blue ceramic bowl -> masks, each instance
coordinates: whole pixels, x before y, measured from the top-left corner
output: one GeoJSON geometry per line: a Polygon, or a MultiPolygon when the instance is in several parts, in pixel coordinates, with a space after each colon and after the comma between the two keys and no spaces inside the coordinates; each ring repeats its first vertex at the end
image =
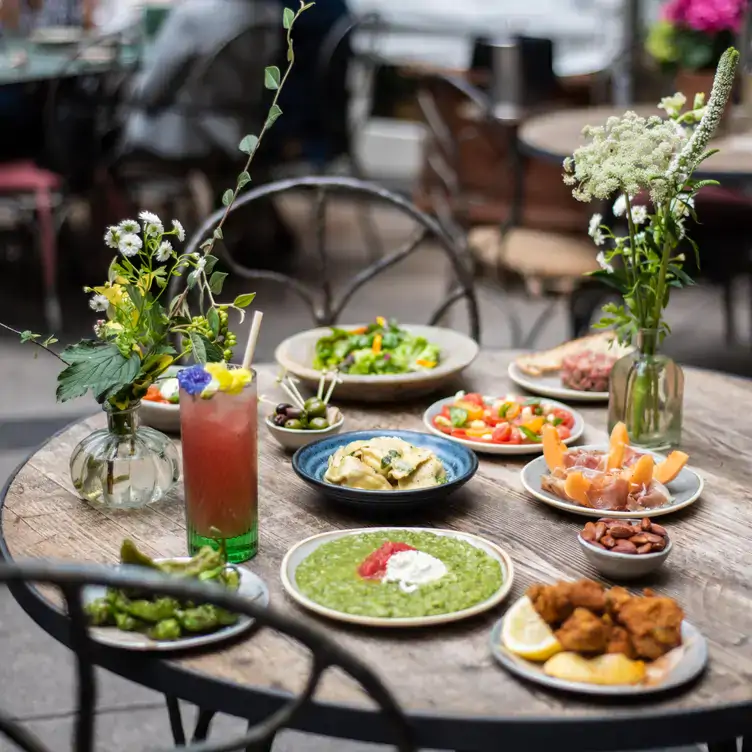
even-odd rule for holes
{"type": "Polygon", "coordinates": [[[292,457],[292,466],[298,476],[332,500],[362,508],[385,509],[405,509],[423,505],[432,505],[451,494],[471,479],[478,469],[478,459],[473,451],[448,439],[421,432],[402,430],[364,430],[344,433],[321,439],[298,449],[292,457]],[[328,466],[328,459],[339,447],[357,440],[371,439],[377,437],[397,437],[413,445],[431,450],[444,465],[447,475],[447,482],[436,487],[399,491],[378,491],[349,488],[324,482],[323,478],[328,466]]]}

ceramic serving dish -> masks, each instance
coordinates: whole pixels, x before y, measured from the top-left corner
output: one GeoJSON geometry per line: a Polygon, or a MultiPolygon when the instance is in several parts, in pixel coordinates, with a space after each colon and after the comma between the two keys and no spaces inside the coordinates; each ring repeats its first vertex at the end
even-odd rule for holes
{"type": "Polygon", "coordinates": [[[344,433],[315,441],[297,450],[292,459],[292,467],[299,477],[333,501],[364,509],[383,510],[387,508],[395,510],[411,509],[418,506],[432,507],[467,483],[478,470],[478,457],[469,449],[444,438],[414,431],[398,430],[364,430],[344,433]],[[322,480],[328,466],[329,457],[340,447],[357,440],[371,439],[377,437],[397,437],[415,446],[426,448],[435,454],[445,467],[448,481],[441,485],[418,489],[386,491],[356,489],[332,484],[322,480]]]}
{"type": "MultiPolygon", "coordinates": [[[[615,552],[592,545],[579,534],[578,541],[586,558],[599,573],[612,580],[622,581],[636,579],[647,575],[661,567],[668,557],[673,547],[673,541],[668,537],[667,545],[662,551],[644,554],[634,554],[615,552]]],[[[636,520],[626,520],[632,522],[636,520]]]]}
{"type": "Polygon", "coordinates": [[[608,401],[609,392],[591,392],[572,389],[564,386],[561,381],[561,376],[559,372],[544,374],[540,376],[534,376],[524,373],[513,361],[508,368],[508,376],[517,385],[534,394],[568,401],[587,402],[601,402],[608,401]]]}
{"type": "Polygon", "coordinates": [[[271,417],[267,416],[264,421],[270,433],[281,446],[289,451],[294,451],[314,441],[340,433],[344,423],[344,416],[336,407],[330,406],[327,410],[327,418],[330,424],[328,428],[319,430],[288,429],[274,424],[271,417]]]}
{"type": "MultiPolygon", "coordinates": [[[[360,402],[380,402],[403,401],[441,390],[473,362],[479,351],[478,344],[468,336],[446,328],[417,325],[405,325],[404,329],[423,337],[440,348],[441,359],[438,365],[430,370],[404,374],[362,375],[340,374],[342,381],[337,387],[337,400],[356,400],[360,402]]],[[[302,332],[286,339],[276,348],[275,357],[280,365],[309,385],[314,392],[322,373],[313,368],[316,342],[322,337],[331,333],[331,328],[325,327],[302,332]]],[[[341,325],[345,329],[356,329],[363,324],[341,325]]]]}
{"type": "MultiPolygon", "coordinates": [[[[174,434],[180,433],[180,411],[179,404],[163,403],[146,400],[142,400],[139,412],[139,418],[141,423],[163,432],[174,434]]],[[[167,378],[175,378],[183,366],[170,366],[160,378],[159,383],[167,378]]]]}

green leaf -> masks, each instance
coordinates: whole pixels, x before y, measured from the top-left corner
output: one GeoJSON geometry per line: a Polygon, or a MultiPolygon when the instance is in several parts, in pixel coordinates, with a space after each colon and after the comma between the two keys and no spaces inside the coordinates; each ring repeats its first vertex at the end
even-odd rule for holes
{"type": "Polygon", "coordinates": [[[213,237],[202,242],[199,247],[201,250],[207,249],[212,247],[214,242],[213,237]]]}
{"type": "Polygon", "coordinates": [[[240,308],[245,308],[250,305],[253,301],[257,293],[248,293],[246,294],[242,294],[236,297],[233,303],[234,306],[240,308]]]}
{"type": "Polygon", "coordinates": [[[240,151],[248,155],[252,154],[255,150],[258,144],[259,140],[256,136],[252,134],[247,134],[241,141],[239,145],[240,151]]]}
{"type": "Polygon", "coordinates": [[[283,15],[283,28],[287,30],[291,28],[295,18],[295,12],[289,8],[284,8],[283,15]]]}
{"type": "Polygon", "coordinates": [[[221,227],[216,227],[213,233],[213,237],[218,240],[222,240],[223,238],[223,233],[221,227]]]}
{"type": "Polygon", "coordinates": [[[192,347],[193,356],[195,361],[200,364],[211,362],[220,362],[223,358],[223,351],[216,344],[211,342],[203,335],[196,332],[189,332],[189,337],[192,347]]]}
{"type": "Polygon", "coordinates": [[[530,442],[535,443],[542,443],[542,438],[535,433],[523,425],[518,426],[520,431],[530,442]]]}
{"type": "Polygon", "coordinates": [[[251,176],[247,171],[243,171],[238,175],[237,182],[238,189],[242,189],[246,185],[251,182],[251,176]]]}
{"type": "Polygon", "coordinates": [[[232,202],[234,195],[234,190],[228,189],[223,193],[222,200],[222,204],[225,206],[229,206],[232,202]]]}
{"type": "Polygon", "coordinates": [[[468,419],[468,411],[463,408],[453,406],[449,408],[450,418],[453,427],[460,428],[466,424],[468,419]]]}
{"type": "Polygon", "coordinates": [[[212,294],[217,295],[221,294],[224,281],[228,275],[227,273],[219,272],[214,272],[211,276],[209,283],[209,287],[212,294]]]}
{"type": "Polygon", "coordinates": [[[281,76],[279,68],[275,66],[270,66],[265,68],[264,86],[270,90],[275,90],[279,89],[281,78],[281,76]]]}
{"type": "Polygon", "coordinates": [[[141,366],[140,358],[134,353],[127,358],[123,356],[115,344],[83,340],[77,344],[67,347],[62,352],[61,357],[68,365],[58,376],[57,399],[61,402],[85,395],[89,390],[93,393],[98,402],[102,403],[120,389],[131,384],[137,376],[141,366]]]}
{"type": "Polygon", "coordinates": [[[191,272],[188,276],[186,284],[188,289],[191,290],[194,288],[198,280],[198,275],[195,274],[195,272],[191,272]]]}
{"type": "Polygon", "coordinates": [[[207,321],[209,325],[210,329],[212,333],[215,338],[219,335],[219,328],[220,324],[218,314],[215,308],[210,308],[207,314],[207,321]]]}
{"type": "Polygon", "coordinates": [[[278,118],[282,113],[281,109],[277,104],[273,104],[270,109],[267,118],[265,126],[267,128],[271,127],[278,118]]]}
{"type": "Polygon", "coordinates": [[[43,347],[48,347],[53,344],[58,342],[59,340],[54,336],[50,336],[42,342],[43,347]]]}
{"type": "Polygon", "coordinates": [[[588,276],[594,277],[604,284],[617,290],[622,294],[626,292],[626,287],[621,279],[614,274],[609,272],[606,270],[596,270],[596,271],[588,273],[588,276]]]}
{"type": "Polygon", "coordinates": [[[134,285],[127,285],[125,288],[128,295],[131,301],[136,309],[140,309],[143,301],[143,297],[141,292],[139,288],[134,285]]]}
{"type": "Polygon", "coordinates": [[[212,255],[208,255],[204,258],[206,258],[206,264],[204,270],[204,272],[208,278],[211,274],[218,260],[218,258],[212,255]]]}
{"type": "Polygon", "coordinates": [[[669,264],[668,270],[681,284],[681,286],[691,286],[695,284],[693,279],[681,268],[674,264],[669,264]]]}
{"type": "Polygon", "coordinates": [[[42,335],[34,333],[29,330],[24,330],[20,335],[20,342],[23,343],[30,341],[34,341],[42,335]]]}

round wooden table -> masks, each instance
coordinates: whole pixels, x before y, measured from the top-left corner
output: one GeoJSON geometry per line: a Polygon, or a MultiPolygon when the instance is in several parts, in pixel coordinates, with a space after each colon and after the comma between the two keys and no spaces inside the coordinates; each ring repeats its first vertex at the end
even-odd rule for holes
{"type": "MultiPolygon", "coordinates": [[[[687,370],[686,380],[684,448],[707,482],[702,500],[665,520],[675,544],[667,566],[645,583],[678,600],[690,621],[702,630],[710,645],[710,667],[699,681],[675,695],[634,702],[603,702],[552,693],[513,678],[492,661],[488,634],[505,607],[470,621],[424,630],[370,630],[321,621],[328,633],[380,673],[410,717],[420,746],[462,750],[497,750],[503,748],[605,750],[651,748],[706,741],[731,750],[723,742],[752,731],[752,553],[752,499],[749,482],[752,453],[749,430],[752,395],[749,382],[711,372],[687,370]]],[[[520,596],[531,582],[597,576],[581,555],[576,536],[586,519],[562,513],[529,498],[521,488],[518,474],[526,459],[481,456],[479,473],[467,486],[431,513],[375,520],[329,504],[295,476],[287,456],[260,425],[260,553],[247,566],[267,580],[275,609],[310,619],[283,595],[278,572],[283,553],[301,539],[327,530],[377,524],[416,524],[463,530],[482,535],[504,547],[514,559],[517,577],[508,603],[520,596]]],[[[156,508],[120,513],[95,509],[73,495],[67,461],[76,442],[104,422],[98,417],[69,427],[32,455],[9,482],[2,497],[2,554],[10,558],[38,557],[84,562],[117,562],[121,540],[129,535],[152,556],[185,555],[185,532],[180,490],[156,508]]],[[[289,641],[266,629],[240,643],[214,653],[167,659],[104,648],[96,662],[129,679],[208,709],[254,720],[276,708],[299,688],[308,668],[308,657],[289,641]]],[[[310,711],[301,715],[298,727],[323,734],[373,741],[389,741],[388,729],[353,683],[336,673],[328,674],[310,711]]],[[[401,406],[344,407],[348,429],[381,428],[421,428],[426,401],[401,406]]],[[[503,395],[512,389],[505,372],[513,354],[484,352],[464,374],[464,388],[503,395]]],[[[67,619],[37,592],[15,585],[13,595],[32,618],[58,640],[65,642],[67,619]]],[[[605,438],[605,407],[582,407],[587,424],[583,442],[599,442],[605,438]]],[[[259,367],[260,390],[273,398],[275,367],[259,367]]]]}
{"type": "MultiPolygon", "coordinates": [[[[520,127],[518,137],[526,154],[554,161],[561,162],[585,142],[582,129],[587,125],[596,126],[604,125],[609,117],[623,115],[626,110],[631,109],[645,117],[653,115],[665,116],[665,112],[650,105],[638,105],[633,107],[593,107],[552,112],[530,118],[520,127]]],[[[726,131],[713,140],[711,147],[721,149],[719,153],[706,160],[695,173],[697,177],[717,179],[726,182],[740,182],[752,179],[752,123],[732,113],[726,131]]]]}

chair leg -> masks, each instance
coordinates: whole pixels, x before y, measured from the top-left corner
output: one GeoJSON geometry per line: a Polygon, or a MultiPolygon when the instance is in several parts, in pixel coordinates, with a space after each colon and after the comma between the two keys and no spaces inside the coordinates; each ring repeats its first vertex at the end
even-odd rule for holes
{"type": "Polygon", "coordinates": [[[51,197],[49,191],[41,190],[36,193],[36,207],[38,218],[39,234],[44,290],[44,306],[47,325],[51,332],[59,330],[62,326],[62,315],[57,290],[57,243],[55,231],[51,197]]]}
{"type": "Polygon", "coordinates": [[[722,284],[722,291],[724,318],[725,334],[726,344],[730,346],[736,344],[737,340],[737,332],[736,328],[734,304],[735,300],[734,289],[734,279],[726,279],[722,284]]]}

